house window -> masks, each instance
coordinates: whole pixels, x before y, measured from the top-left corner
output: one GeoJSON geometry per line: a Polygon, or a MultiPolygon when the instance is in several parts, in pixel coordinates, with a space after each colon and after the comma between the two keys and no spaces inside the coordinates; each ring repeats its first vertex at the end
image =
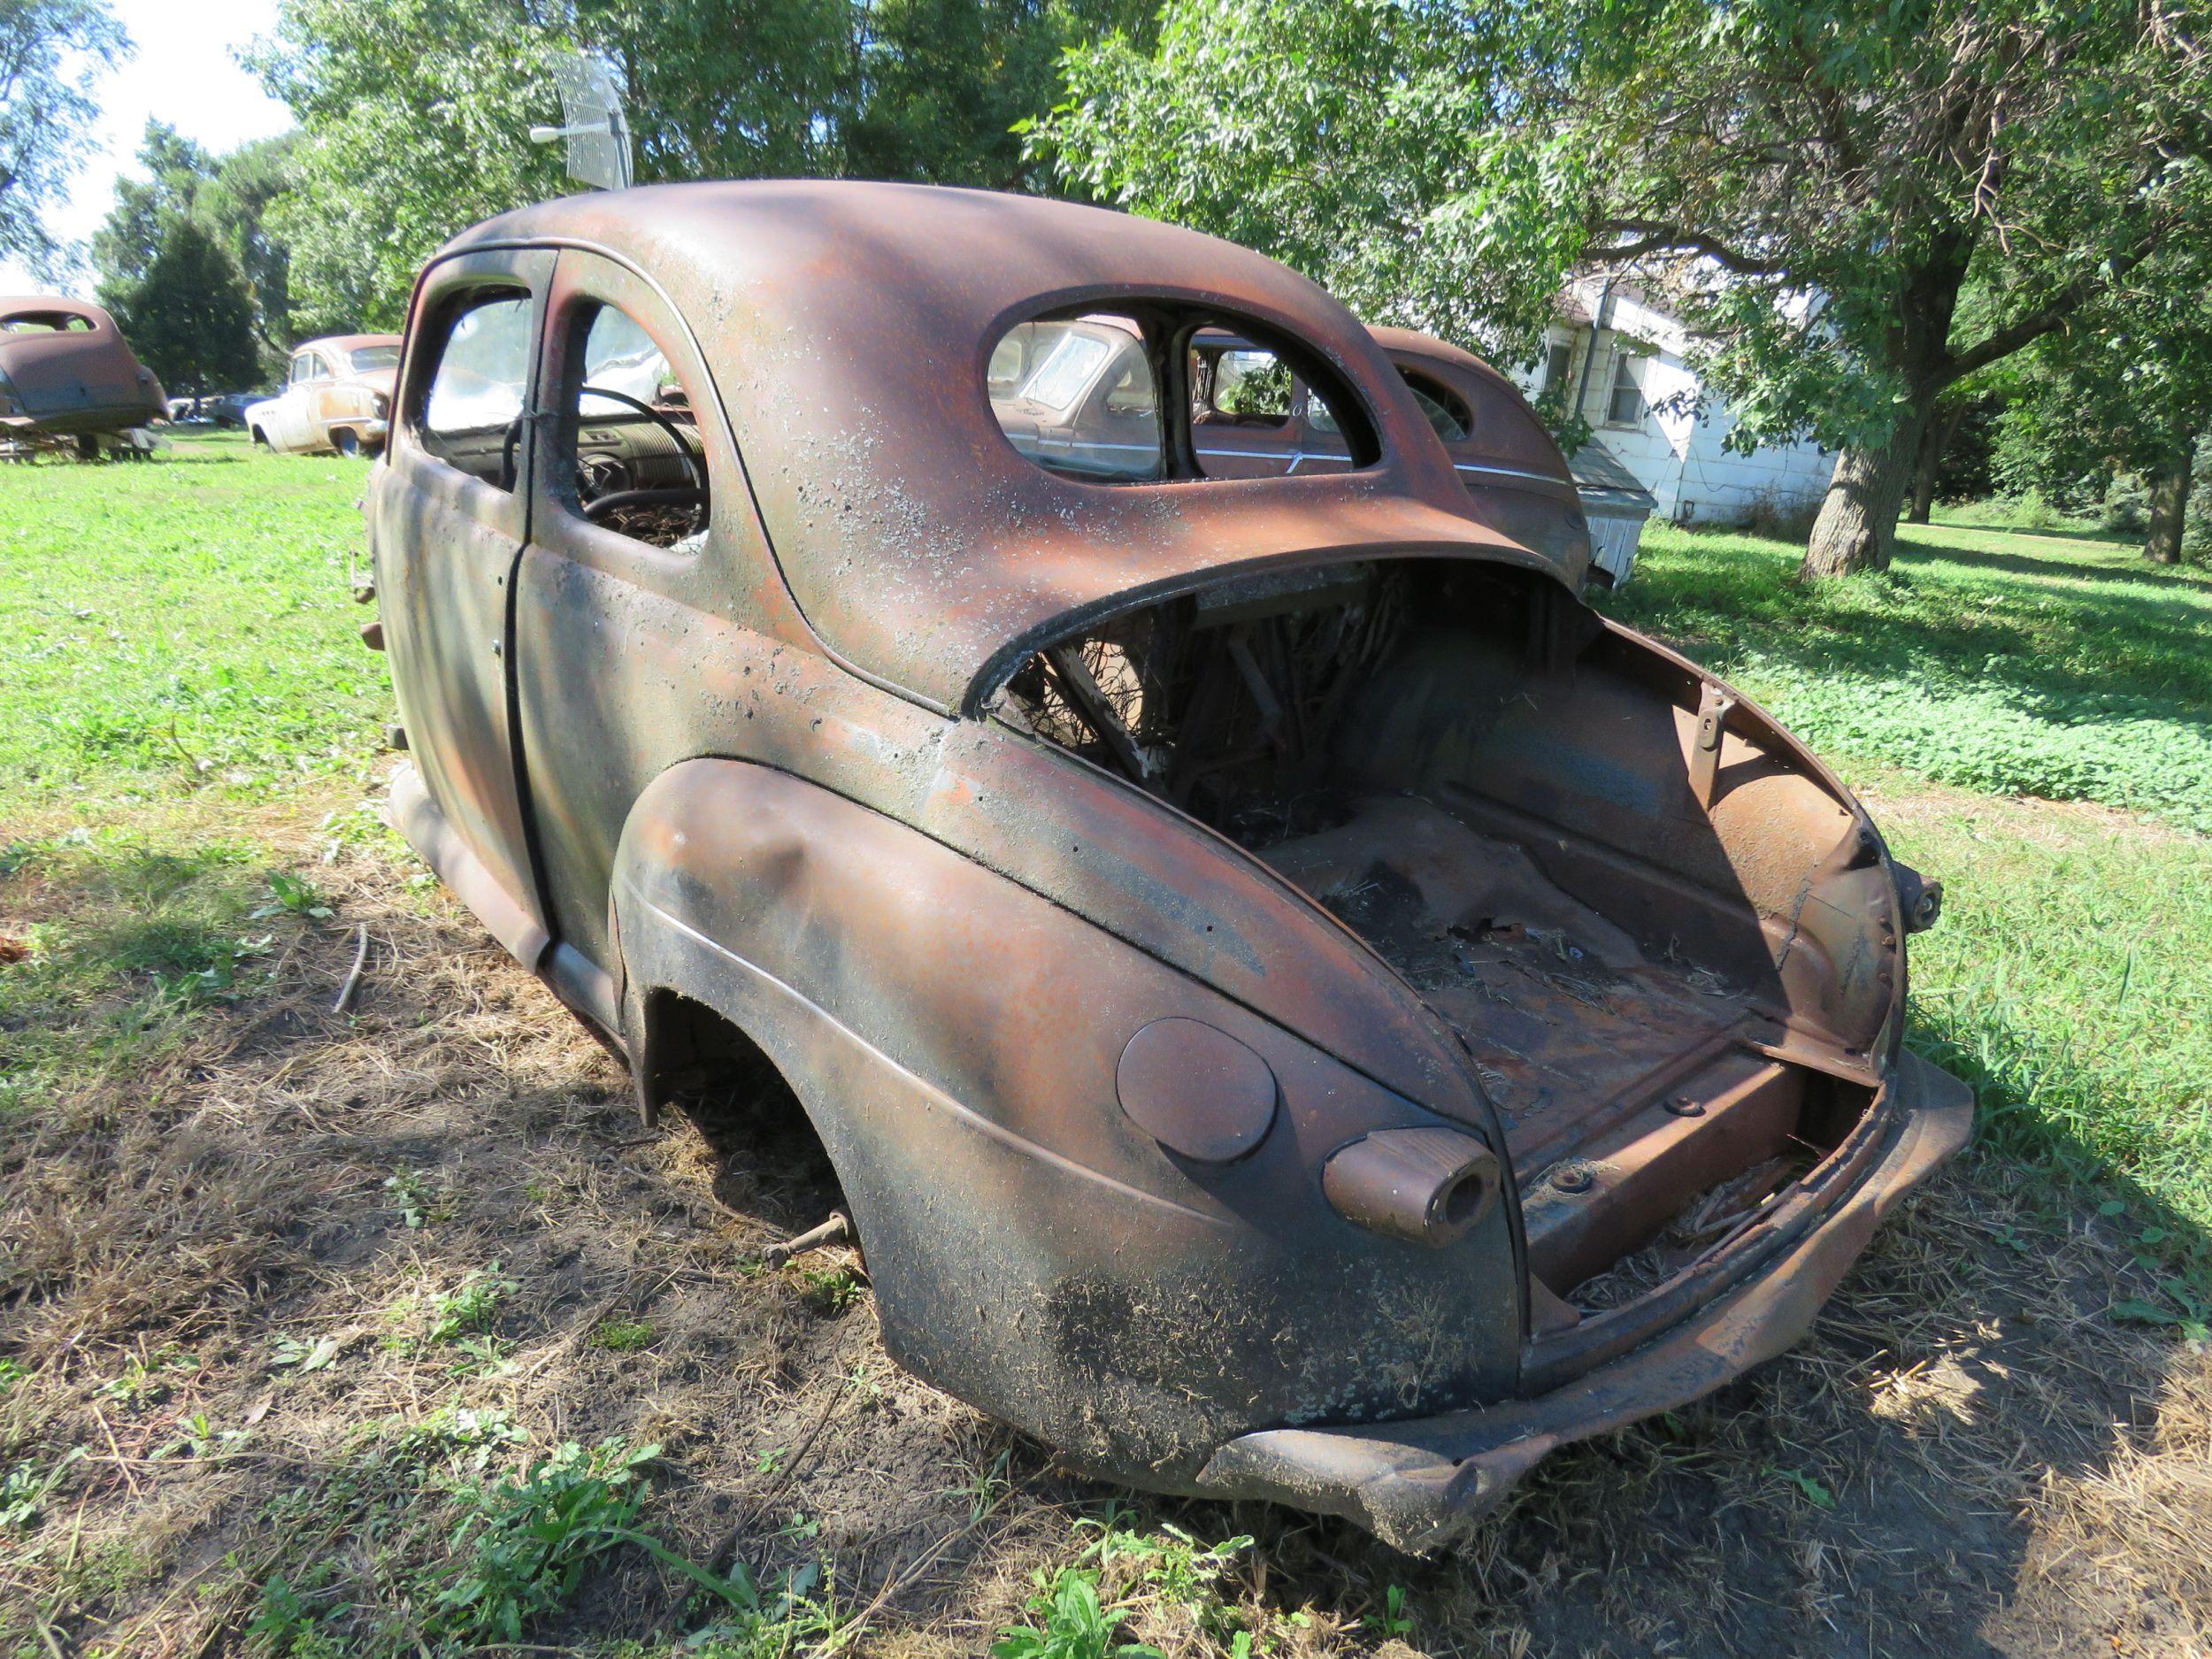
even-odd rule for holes
{"type": "Polygon", "coordinates": [[[1573,343],[1571,338],[1565,340],[1553,340],[1548,346],[1542,390],[1548,393],[1562,393],[1565,391],[1571,369],[1573,352],[1573,343]]]}
{"type": "Polygon", "coordinates": [[[1617,357],[1613,380],[1607,408],[1607,425],[1619,426],[1636,426],[1641,425],[1645,405],[1636,368],[1640,360],[1624,354],[1617,357]]]}

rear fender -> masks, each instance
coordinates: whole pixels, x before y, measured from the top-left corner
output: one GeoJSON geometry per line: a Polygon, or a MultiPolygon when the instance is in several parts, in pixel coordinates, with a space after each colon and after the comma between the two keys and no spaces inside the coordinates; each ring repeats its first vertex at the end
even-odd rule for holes
{"type": "Polygon", "coordinates": [[[1513,1252],[1502,1206],[1457,1243],[1429,1249],[1356,1228],[1329,1207],[1317,1175],[1329,1153],[1371,1130],[1444,1121],[1060,907],[907,826],[791,775],[743,762],[695,759],[664,772],[640,797],[620,840],[612,884],[630,1019],[656,991],[676,991],[730,1019],[781,1071],[823,1140],[864,1244],[887,1348],[909,1369],[1058,1446],[1086,1467],[1141,1485],[1187,1490],[1215,1445],[1261,1425],[1362,1419],[1502,1396],[1513,1385],[1521,1335],[1513,1252]],[[1119,1110],[1116,1064],[1133,1033],[1167,1016],[1203,1020],[1262,1056],[1279,1086],[1273,1126],[1256,1148],[1232,1164],[1200,1164],[1167,1151],[1119,1110]]]}

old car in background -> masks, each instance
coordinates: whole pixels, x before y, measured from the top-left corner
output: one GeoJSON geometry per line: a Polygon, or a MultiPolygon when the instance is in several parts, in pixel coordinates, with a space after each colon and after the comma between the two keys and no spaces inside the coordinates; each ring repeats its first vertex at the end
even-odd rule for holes
{"type": "Polygon", "coordinates": [[[293,349],[285,387],[276,396],[247,406],[242,420],[254,442],[282,453],[335,452],[350,455],[377,452],[384,444],[401,338],[391,334],[353,334],[311,341],[293,349]]]}
{"type": "Polygon", "coordinates": [[[1717,1389],[1799,1337],[1884,1215],[1968,1135],[1966,1089],[1903,1048],[1907,935],[1934,919],[1938,893],[1894,860],[1861,803],[1763,711],[1691,662],[1583,604],[1589,546],[1571,489],[1532,413],[1485,372],[1438,395],[1321,289],[1263,257],[1173,227],[1066,204],[912,186],[758,182],[652,187],[548,203],[478,226],[434,257],[415,290],[388,449],[367,494],[379,621],[404,720],[392,818],[494,934],[628,1058],[648,1121],[671,1107],[819,1137],[896,1360],[1100,1474],[1161,1491],[1259,1497],[1346,1516],[1412,1549],[1455,1537],[1545,1451],[1717,1389]],[[1244,438],[1289,431],[1289,466],[1244,438]]]}
{"type": "Polygon", "coordinates": [[[106,311],[91,303],[49,296],[0,298],[0,439],[67,441],[88,458],[100,453],[102,442],[166,417],[167,401],[158,380],[136,357],[106,311]]]}

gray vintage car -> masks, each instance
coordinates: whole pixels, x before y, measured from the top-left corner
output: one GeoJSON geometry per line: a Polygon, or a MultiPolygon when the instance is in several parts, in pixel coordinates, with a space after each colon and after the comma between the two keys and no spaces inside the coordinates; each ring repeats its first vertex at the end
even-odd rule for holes
{"type": "Polygon", "coordinates": [[[1176,228],[1064,204],[889,185],[762,182],[632,188],[531,207],[468,231],[427,265],[413,297],[387,452],[368,492],[378,599],[411,758],[391,797],[396,822],[491,931],[628,1058],[647,1118],[716,1095],[819,1136],[872,1277],[886,1346],[901,1363],[1105,1476],[1164,1491],[1262,1497],[1349,1517],[1407,1548],[1448,1541],[1547,1449],[1706,1394],[1795,1340],[1891,1206],[1968,1135],[1967,1091],[1903,1048],[1907,939],[1937,905],[1840,782],[1749,700],[1582,603],[1589,542],[1563,460],[1517,398],[1489,395],[1452,452],[1377,339],[1317,287],[1259,256],[1176,228]],[[1265,414],[1283,376],[1326,416],[1334,465],[1234,476],[1205,414],[1265,414]],[[1092,396],[1117,448],[1059,442],[1092,396]]]}

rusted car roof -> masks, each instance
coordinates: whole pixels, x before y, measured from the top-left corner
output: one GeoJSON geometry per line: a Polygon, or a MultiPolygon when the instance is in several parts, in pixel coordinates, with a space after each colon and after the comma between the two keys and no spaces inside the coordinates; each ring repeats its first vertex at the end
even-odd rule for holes
{"type": "Polygon", "coordinates": [[[46,434],[94,434],[124,430],[165,416],[166,400],[157,379],[139,362],[109,314],[96,303],[57,296],[0,296],[0,426],[46,434]],[[8,325],[31,319],[44,326],[18,331],[8,325]]]}
{"type": "Polygon", "coordinates": [[[472,228],[446,251],[526,242],[591,245],[655,274],[696,331],[740,441],[752,488],[792,595],[826,645],[856,669],[942,710],[971,706],[1040,640],[1132,591],[1171,592],[1240,565],[1343,558],[1383,549],[1497,558],[1544,569],[1571,588],[1581,576],[1574,560],[1517,537],[1511,504],[1470,495],[1381,350],[1356,317],[1317,286],[1256,253],[1191,231],[1099,209],[929,187],[801,180],[660,186],[567,198],[520,210],[472,228]],[[985,389],[988,351],[1008,326],[1041,311],[1148,296],[1220,311],[1305,342],[1365,402],[1383,449],[1376,466],[1334,476],[1105,486],[1050,475],[1017,452],[997,426],[985,389]]]}

